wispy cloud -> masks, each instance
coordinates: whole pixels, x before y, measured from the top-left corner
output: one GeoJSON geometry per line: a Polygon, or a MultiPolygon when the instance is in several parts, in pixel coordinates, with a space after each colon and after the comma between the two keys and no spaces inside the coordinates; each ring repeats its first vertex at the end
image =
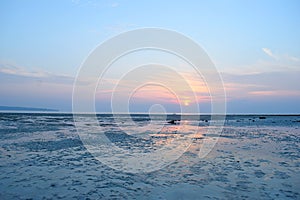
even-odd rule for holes
{"type": "Polygon", "coordinates": [[[292,72],[299,73],[300,71],[300,58],[286,54],[275,54],[271,49],[267,48],[262,48],[262,51],[269,57],[273,59],[258,59],[254,62],[246,65],[226,66],[222,71],[222,73],[228,74],[241,75],[248,75],[265,73],[278,72],[292,72]]]}
{"type": "Polygon", "coordinates": [[[274,97],[274,98],[287,96],[291,96],[295,97],[296,96],[300,97],[300,87],[297,83],[299,78],[300,72],[290,71],[280,71],[274,72],[267,72],[256,74],[243,74],[245,75],[237,74],[232,74],[222,73],[225,84],[226,91],[228,99],[246,99],[253,98],[260,99],[266,97],[274,97]]]}
{"type": "Polygon", "coordinates": [[[247,92],[251,95],[255,95],[260,97],[267,96],[290,96],[288,97],[294,96],[298,96],[298,97],[300,96],[300,92],[299,91],[291,90],[264,90],[260,91],[253,91],[247,92]]]}
{"type": "Polygon", "coordinates": [[[120,82],[118,82],[118,79],[109,79],[103,83],[98,87],[97,94],[97,98],[98,100],[110,98],[112,93],[116,92],[125,99],[127,95],[132,93],[132,97],[140,99],[141,101],[156,100],[161,101],[167,103],[178,104],[178,100],[186,105],[195,103],[204,102],[210,102],[210,97],[208,89],[203,81],[200,76],[192,72],[182,71],[173,71],[169,69],[163,68],[153,66],[153,67],[144,69],[125,78],[120,82]],[[119,84],[116,91],[114,89],[117,84],[119,84]]]}
{"type": "Polygon", "coordinates": [[[40,81],[49,82],[63,83],[72,84],[74,80],[74,77],[67,75],[61,74],[57,74],[45,71],[40,69],[34,70],[29,70],[24,67],[12,64],[6,63],[0,63],[0,73],[8,75],[12,75],[14,76],[21,77],[18,79],[22,79],[22,77],[26,78],[39,79],[40,81]]]}
{"type": "Polygon", "coordinates": [[[275,59],[278,59],[278,57],[274,55],[272,51],[270,49],[266,48],[262,48],[263,52],[267,54],[269,56],[275,59]]]}
{"type": "Polygon", "coordinates": [[[71,101],[74,78],[71,76],[56,74],[41,70],[38,69],[34,70],[29,70],[21,66],[10,64],[0,63],[0,92],[1,96],[0,101],[0,105],[14,105],[34,107],[50,107],[57,108],[61,110],[70,109],[71,107],[71,101]]]}
{"type": "Polygon", "coordinates": [[[286,54],[282,55],[278,54],[274,54],[271,49],[267,48],[262,48],[263,52],[269,56],[280,62],[294,62],[299,63],[300,61],[300,59],[294,56],[293,56],[286,54]]]}
{"type": "Polygon", "coordinates": [[[38,78],[47,77],[50,75],[48,72],[40,71],[31,71],[25,70],[25,68],[20,67],[8,64],[0,64],[0,73],[10,74],[13,75],[29,77],[34,77],[38,78]]]}
{"type": "Polygon", "coordinates": [[[300,58],[294,57],[295,56],[285,55],[284,58],[288,61],[299,63],[300,62],[300,58]]]}

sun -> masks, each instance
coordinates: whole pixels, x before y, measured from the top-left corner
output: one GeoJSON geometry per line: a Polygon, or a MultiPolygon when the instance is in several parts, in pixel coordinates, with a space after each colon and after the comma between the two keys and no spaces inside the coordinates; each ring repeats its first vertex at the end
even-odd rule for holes
{"type": "Polygon", "coordinates": [[[185,106],[189,106],[189,101],[187,100],[185,100],[184,103],[185,106]]]}

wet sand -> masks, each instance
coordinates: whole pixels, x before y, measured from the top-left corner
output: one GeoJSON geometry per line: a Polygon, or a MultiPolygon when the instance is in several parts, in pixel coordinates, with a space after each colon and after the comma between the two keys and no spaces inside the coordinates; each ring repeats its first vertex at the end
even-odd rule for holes
{"type": "MultiPolygon", "coordinates": [[[[300,117],[296,116],[292,117],[287,116],[263,119],[255,117],[254,121],[249,120],[249,116],[235,117],[227,120],[222,134],[213,150],[204,158],[200,159],[196,153],[201,145],[201,137],[194,141],[193,145],[180,158],[163,169],[149,173],[134,174],[117,171],[106,166],[93,157],[82,144],[74,126],[71,115],[63,116],[34,116],[1,114],[0,129],[0,199],[153,199],[300,199],[300,155],[299,151],[300,137],[300,125],[297,121],[300,117]]],[[[113,124],[103,119],[102,124],[106,124],[109,129],[113,124]]],[[[203,129],[207,128],[204,121],[198,122],[203,129]]],[[[203,135],[207,137],[216,137],[213,135],[203,135]]]]}

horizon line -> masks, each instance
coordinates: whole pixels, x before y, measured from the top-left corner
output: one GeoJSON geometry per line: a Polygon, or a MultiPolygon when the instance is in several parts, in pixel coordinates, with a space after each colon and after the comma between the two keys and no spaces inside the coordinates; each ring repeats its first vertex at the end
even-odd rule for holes
{"type": "Polygon", "coordinates": [[[99,115],[97,114],[121,115],[135,114],[140,115],[226,115],[272,115],[276,116],[280,115],[284,116],[293,115],[297,116],[300,115],[300,113],[178,113],[174,112],[170,113],[156,113],[138,112],[122,113],[102,112],[82,112],[62,111],[31,111],[25,110],[27,111],[15,110],[17,111],[11,110],[0,110],[1,115],[2,113],[9,114],[9,113],[14,114],[70,114],[89,115],[94,114],[99,115]]]}

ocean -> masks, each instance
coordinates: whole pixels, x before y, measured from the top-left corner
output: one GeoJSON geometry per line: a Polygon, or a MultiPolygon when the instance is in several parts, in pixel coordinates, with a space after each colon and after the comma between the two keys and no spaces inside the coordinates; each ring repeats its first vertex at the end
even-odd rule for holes
{"type": "MultiPolygon", "coordinates": [[[[227,115],[220,135],[215,133],[210,115],[190,116],[168,115],[168,116],[140,114],[124,115],[97,114],[97,123],[92,123],[91,115],[83,114],[78,117],[75,124],[73,114],[45,113],[0,113],[0,199],[150,199],[300,199],[300,115],[227,115]],[[83,138],[87,135],[94,137],[95,131],[105,135],[108,140],[123,151],[117,152],[110,150],[106,144],[97,149],[98,154],[93,153],[89,143],[83,138]],[[170,154],[162,155],[161,159],[154,159],[149,162],[152,153],[166,147],[169,152],[181,152],[174,157],[170,154]],[[129,164],[127,168],[121,163],[134,156],[142,153],[149,155],[149,159],[141,158],[140,163],[129,164]],[[198,156],[204,141],[212,142],[213,146],[203,158],[198,156]],[[175,148],[188,141],[189,145],[182,148],[175,148]],[[172,158],[170,163],[167,156],[172,158]],[[162,164],[164,159],[169,161],[162,164]]],[[[99,140],[94,140],[93,146],[99,140]]]]}

